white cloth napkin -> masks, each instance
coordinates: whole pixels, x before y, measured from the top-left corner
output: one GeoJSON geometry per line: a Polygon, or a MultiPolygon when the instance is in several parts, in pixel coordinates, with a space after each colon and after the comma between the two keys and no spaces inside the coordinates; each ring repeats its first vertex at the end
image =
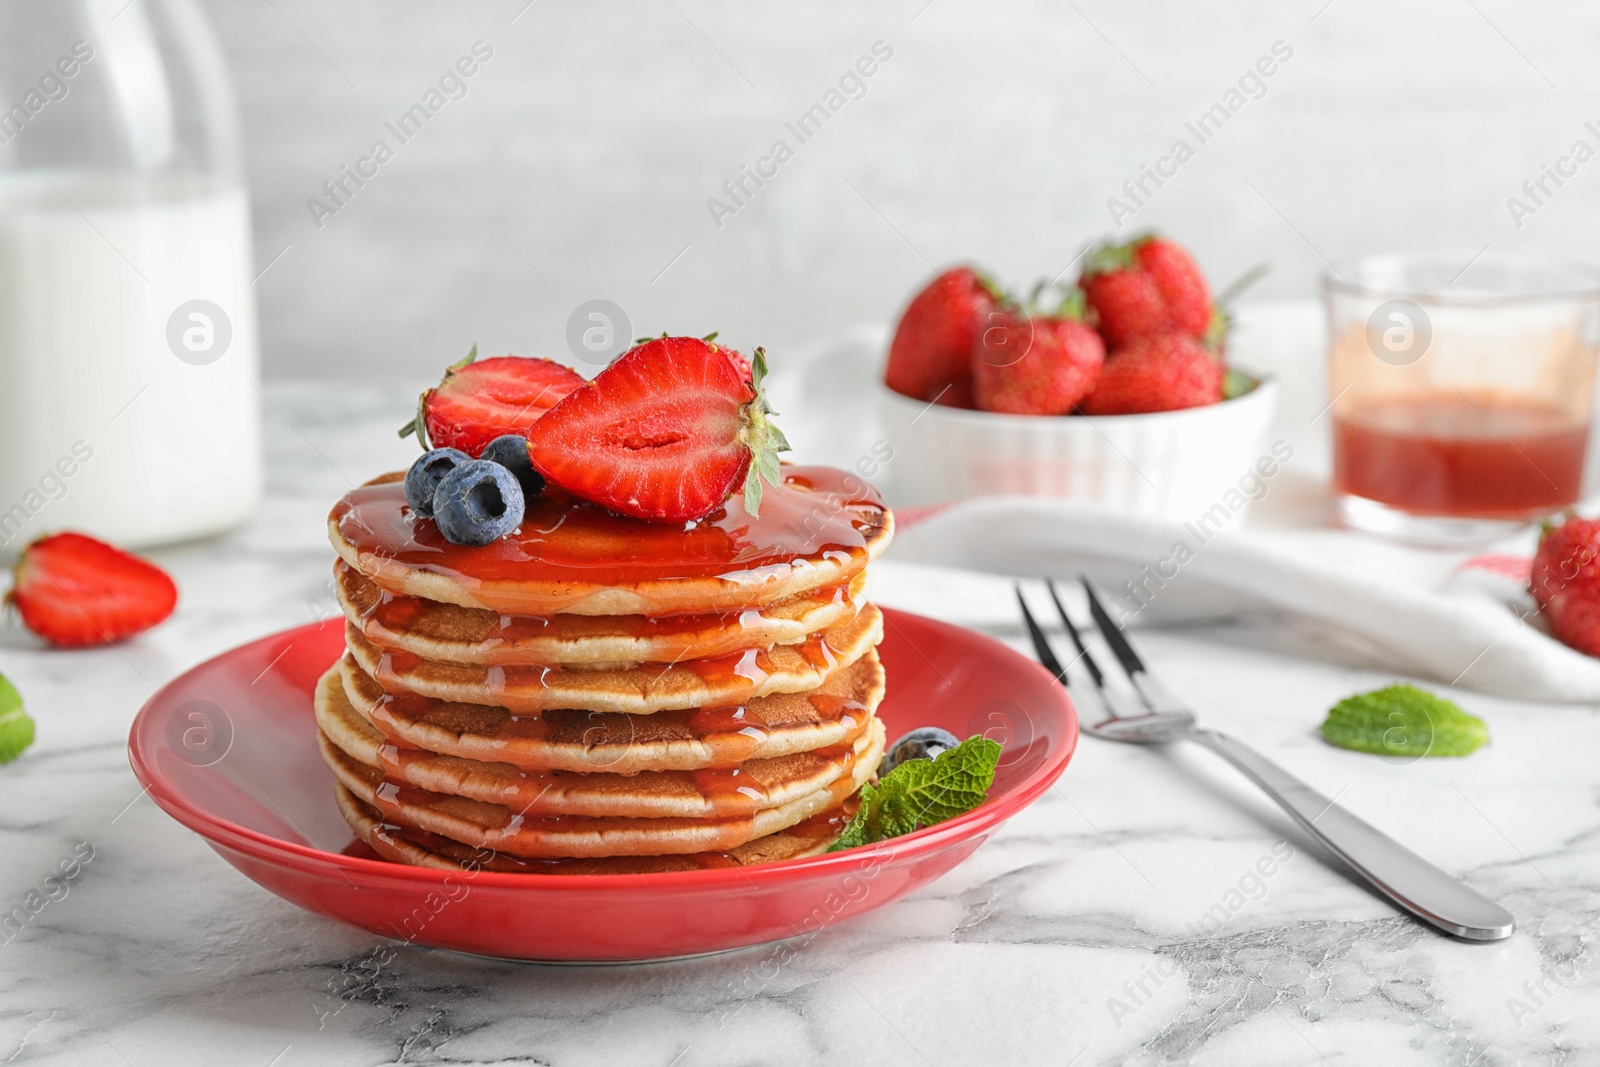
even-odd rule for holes
{"type": "Polygon", "coordinates": [[[1204,542],[1182,524],[1121,514],[1082,503],[1015,497],[968,501],[907,519],[886,558],[878,596],[887,602],[980,626],[1020,625],[1020,615],[1007,585],[928,566],[1019,577],[1091,578],[1126,626],[1163,625],[1262,613],[1293,629],[1330,662],[1357,663],[1522,700],[1600,702],[1600,663],[1549,638],[1526,590],[1526,556],[1444,554],[1406,548],[1339,531],[1221,531],[1204,542]]]}

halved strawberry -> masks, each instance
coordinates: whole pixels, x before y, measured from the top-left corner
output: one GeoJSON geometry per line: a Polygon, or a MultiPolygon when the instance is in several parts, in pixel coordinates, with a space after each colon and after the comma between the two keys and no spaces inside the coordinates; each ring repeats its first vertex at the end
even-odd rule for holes
{"type": "MultiPolygon", "coordinates": [[[[753,378],[753,370],[748,358],[741,353],[727,346],[714,343],[719,335],[719,331],[715,331],[701,337],[710,347],[723,353],[729,360],[747,383],[751,382],[753,378]]],[[[658,338],[641,337],[636,340],[636,345],[641,345],[658,338]]],[[[670,335],[664,331],[659,335],[659,339],[665,339],[670,335]]]]}
{"type": "Polygon", "coordinates": [[[81,647],[114,642],[147,629],[166,619],[174,610],[178,592],[171,578],[156,565],[98,540],[79,533],[66,532],[39,538],[26,547],[13,570],[14,584],[5,599],[16,607],[26,627],[47,641],[61,647],[81,647]]]}
{"type": "Polygon", "coordinates": [[[712,347],[722,352],[728,359],[745,382],[750,384],[753,380],[753,369],[748,358],[738,351],[728,347],[713,344],[712,347]]]}
{"type": "Polygon", "coordinates": [[[549,482],[620,514],[654,521],[681,522],[702,518],[722,504],[743,480],[744,504],[752,516],[759,512],[762,479],[775,486],[779,481],[778,453],[790,447],[768,417],[772,413],[760,385],[767,371],[763,349],[755,349],[751,381],[744,381],[725,350],[692,336],[653,339],[629,350],[589,382],[563,399],[531,428],[528,435],[531,462],[549,482]]]}
{"type": "Polygon", "coordinates": [[[526,436],[532,424],[585,380],[567,366],[548,359],[507,355],[478,361],[476,344],[465,359],[448,367],[439,386],[420,395],[417,417],[400,430],[401,437],[417,431],[422,448],[456,447],[476,458],[493,439],[506,434],[526,436]]]}

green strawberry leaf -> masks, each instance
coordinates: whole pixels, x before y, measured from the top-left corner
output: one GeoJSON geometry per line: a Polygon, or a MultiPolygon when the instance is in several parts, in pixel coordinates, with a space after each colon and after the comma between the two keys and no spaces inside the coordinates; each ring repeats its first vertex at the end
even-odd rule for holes
{"type": "Polygon", "coordinates": [[[779,453],[790,450],[790,446],[782,432],[769,418],[775,414],[761,385],[768,371],[764,349],[758,346],[751,359],[753,396],[741,409],[741,426],[738,440],[751,451],[751,459],[743,487],[744,508],[753,518],[759,515],[763,481],[776,488],[781,480],[779,453]]]}
{"type": "Polygon", "coordinates": [[[1245,372],[1232,368],[1227,368],[1224,375],[1223,388],[1223,400],[1230,400],[1246,394],[1258,387],[1260,383],[1259,379],[1245,372]]]}
{"type": "Polygon", "coordinates": [[[1232,315],[1221,306],[1213,304],[1206,329],[1201,339],[1202,346],[1216,358],[1221,358],[1233,323],[1232,315]]]}
{"type": "Polygon", "coordinates": [[[0,764],[11,762],[33,743],[35,736],[34,722],[23,709],[21,696],[12,684],[0,674],[0,764]]]}
{"type": "Polygon", "coordinates": [[[1086,320],[1087,312],[1086,295],[1083,289],[1078,285],[1074,285],[1069,289],[1065,290],[1063,297],[1055,313],[1055,317],[1081,322],[1086,320]]]}
{"type": "Polygon", "coordinates": [[[1132,268],[1135,262],[1134,252],[1139,246],[1156,238],[1156,234],[1152,231],[1134,235],[1121,245],[1108,241],[1092,249],[1085,257],[1081,277],[1085,279],[1101,274],[1111,273],[1132,268]]]}
{"type": "Polygon", "coordinates": [[[1411,685],[1397,684],[1344,699],[1331,709],[1320,730],[1326,740],[1337,746],[1378,755],[1459,757],[1469,755],[1489,740],[1485,721],[1467,713],[1452,702],[1411,685]]]}
{"type": "Polygon", "coordinates": [[[858,794],[859,804],[850,822],[828,851],[837,851],[896,837],[942,822],[980,806],[987,797],[1003,746],[980,735],[972,737],[932,759],[912,759],[898,765],[877,783],[864,784],[858,794]]]}

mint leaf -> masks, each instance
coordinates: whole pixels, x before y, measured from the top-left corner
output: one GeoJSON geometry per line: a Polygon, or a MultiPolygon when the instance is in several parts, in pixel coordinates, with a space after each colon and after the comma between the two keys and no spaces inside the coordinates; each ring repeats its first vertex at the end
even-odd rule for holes
{"type": "Polygon", "coordinates": [[[1396,684],[1375,691],[1346,698],[1331,709],[1320,730],[1326,740],[1337,746],[1380,755],[1457,757],[1469,755],[1489,740],[1485,721],[1463,711],[1456,704],[1412,685],[1396,684]]]}
{"type": "Polygon", "coordinates": [[[838,851],[903,835],[942,822],[971,810],[985,802],[1003,748],[997,742],[976,735],[931,760],[913,759],[896,766],[875,785],[864,784],[858,794],[859,806],[843,833],[828,851],[838,851]]]}
{"type": "Polygon", "coordinates": [[[4,676],[0,674],[0,764],[8,763],[16,758],[33,743],[35,734],[33,720],[24,712],[20,694],[4,676]]]}

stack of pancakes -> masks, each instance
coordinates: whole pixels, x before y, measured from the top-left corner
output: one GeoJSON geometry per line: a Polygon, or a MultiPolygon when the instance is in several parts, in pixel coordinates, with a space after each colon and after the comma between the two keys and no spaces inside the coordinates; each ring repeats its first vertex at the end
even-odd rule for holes
{"type": "Polygon", "coordinates": [[[386,476],[346,494],[330,515],[336,590],[346,615],[346,655],[319,681],[315,699],[321,751],[335,778],[338,804],[357,835],[387,859],[420,865],[560,873],[659,871],[763,862],[824,851],[847,820],[847,800],[875,773],[885,732],[874,714],[886,682],[875,648],[882,636],[882,615],[862,597],[866,566],[889,543],[893,518],[870,487],[842,471],[787,466],[752,518],[737,497],[697,524],[666,526],[616,516],[552,489],[532,500],[520,530],[488,546],[469,548],[446,543],[432,521],[410,513],[398,475],[386,476]]]}

